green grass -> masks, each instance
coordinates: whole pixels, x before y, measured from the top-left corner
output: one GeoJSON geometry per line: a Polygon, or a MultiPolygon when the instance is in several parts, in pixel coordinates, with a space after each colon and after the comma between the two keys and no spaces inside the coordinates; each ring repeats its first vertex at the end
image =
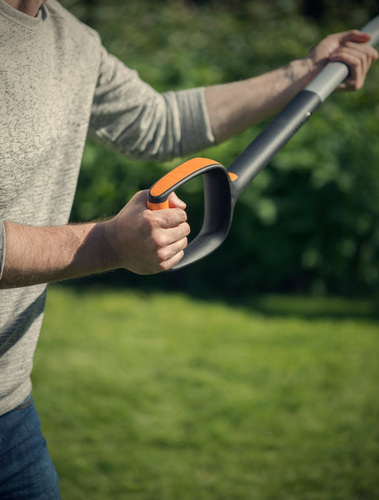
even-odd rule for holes
{"type": "Polygon", "coordinates": [[[129,291],[103,291],[77,292],[56,286],[50,289],[45,320],[33,371],[34,395],[50,450],[60,475],[63,499],[213,500],[373,500],[379,498],[379,400],[378,396],[379,354],[379,329],[372,303],[337,300],[269,297],[250,300],[239,306],[217,302],[196,300],[183,295],[129,291]]]}

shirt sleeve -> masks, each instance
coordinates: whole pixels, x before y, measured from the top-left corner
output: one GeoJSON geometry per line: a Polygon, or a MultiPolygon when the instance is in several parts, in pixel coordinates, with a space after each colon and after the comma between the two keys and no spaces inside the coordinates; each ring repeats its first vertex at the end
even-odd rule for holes
{"type": "Polygon", "coordinates": [[[0,279],[1,279],[3,272],[5,257],[5,228],[4,224],[1,220],[0,223],[0,279]]]}
{"type": "Polygon", "coordinates": [[[205,101],[204,88],[199,88],[177,92],[171,91],[161,94],[141,79],[136,71],[129,68],[102,47],[100,71],[94,97],[89,132],[91,136],[129,156],[144,158],[167,159],[192,153],[213,145],[215,141],[211,128],[205,101]]]}

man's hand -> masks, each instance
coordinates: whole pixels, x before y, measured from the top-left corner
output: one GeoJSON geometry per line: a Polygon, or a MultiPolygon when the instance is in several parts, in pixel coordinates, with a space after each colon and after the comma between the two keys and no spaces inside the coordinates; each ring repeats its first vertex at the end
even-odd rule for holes
{"type": "Polygon", "coordinates": [[[349,75],[345,81],[340,85],[340,89],[355,90],[360,89],[363,85],[368,71],[371,65],[378,57],[378,53],[374,48],[367,44],[371,38],[369,34],[355,30],[330,35],[323,40],[311,50],[306,59],[310,65],[310,69],[318,70],[324,66],[329,62],[341,62],[345,64],[349,67],[349,75]]]}
{"type": "Polygon", "coordinates": [[[168,270],[177,263],[183,256],[183,251],[186,246],[190,228],[187,222],[187,216],[184,210],[186,205],[173,193],[169,196],[170,209],[155,211],[149,210],[146,205],[147,197],[147,191],[141,191],[135,195],[116,217],[107,222],[106,232],[108,243],[112,251],[114,261],[113,266],[126,268],[138,274],[152,274],[168,270]]]}

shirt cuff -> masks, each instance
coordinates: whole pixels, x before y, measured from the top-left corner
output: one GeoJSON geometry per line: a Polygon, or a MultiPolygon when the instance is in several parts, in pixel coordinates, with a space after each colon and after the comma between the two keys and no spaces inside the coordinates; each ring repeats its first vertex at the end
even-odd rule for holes
{"type": "Polygon", "coordinates": [[[181,127],[181,136],[182,140],[181,147],[183,156],[190,153],[199,151],[209,147],[215,145],[215,139],[212,131],[207,107],[205,99],[205,88],[201,87],[199,88],[184,90],[176,92],[176,97],[178,105],[181,127]]]}

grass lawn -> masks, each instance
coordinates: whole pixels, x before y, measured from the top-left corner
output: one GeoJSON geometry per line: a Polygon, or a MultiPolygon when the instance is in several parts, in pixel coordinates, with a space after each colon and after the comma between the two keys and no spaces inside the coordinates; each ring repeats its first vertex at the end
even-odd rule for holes
{"type": "Polygon", "coordinates": [[[34,395],[50,450],[60,475],[63,500],[206,500],[379,500],[379,328],[372,303],[325,299],[268,297],[245,300],[241,306],[214,301],[204,302],[184,295],[104,290],[81,292],[54,285],[49,292],[46,314],[33,372],[34,395]]]}

